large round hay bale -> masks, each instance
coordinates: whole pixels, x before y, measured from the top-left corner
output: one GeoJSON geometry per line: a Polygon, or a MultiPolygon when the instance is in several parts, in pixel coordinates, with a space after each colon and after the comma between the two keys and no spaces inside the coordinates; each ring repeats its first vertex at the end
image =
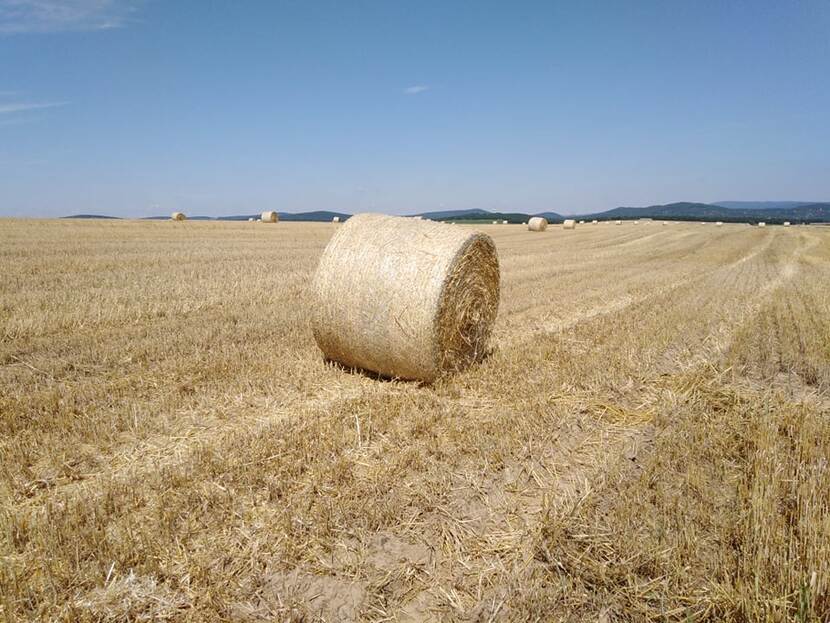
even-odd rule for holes
{"type": "Polygon", "coordinates": [[[499,265],[495,246],[490,237],[474,230],[448,227],[441,223],[375,214],[359,214],[349,219],[333,236],[322,254],[313,282],[312,328],[316,342],[327,358],[347,366],[376,372],[384,376],[429,382],[446,373],[460,370],[483,357],[499,305],[499,265]]]}
{"type": "Polygon", "coordinates": [[[171,220],[176,221],[182,221],[186,220],[186,216],[184,213],[180,212],[173,212],[171,215],[171,220]]]}
{"type": "Polygon", "coordinates": [[[270,223],[275,223],[279,221],[278,213],[274,211],[266,211],[261,213],[261,222],[270,223]]]}
{"type": "Polygon", "coordinates": [[[576,223],[574,219],[565,219],[563,223],[563,229],[575,229],[576,225],[576,223]]]}
{"type": "Polygon", "coordinates": [[[548,225],[548,221],[543,217],[531,217],[527,224],[529,231],[545,231],[548,225]]]}

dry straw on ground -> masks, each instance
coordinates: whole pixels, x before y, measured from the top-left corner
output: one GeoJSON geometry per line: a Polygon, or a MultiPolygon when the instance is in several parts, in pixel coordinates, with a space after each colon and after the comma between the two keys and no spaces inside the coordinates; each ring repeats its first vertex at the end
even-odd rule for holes
{"type": "Polygon", "coordinates": [[[539,231],[537,232],[545,231],[548,225],[547,220],[543,217],[532,217],[527,224],[529,230],[532,231],[539,231]]]}
{"type": "Polygon", "coordinates": [[[264,211],[261,215],[261,222],[270,223],[274,223],[278,222],[279,218],[277,211],[264,211]]]}
{"type": "Polygon", "coordinates": [[[576,223],[574,219],[565,219],[563,223],[563,229],[575,229],[576,225],[576,223]]]}
{"type": "Polygon", "coordinates": [[[325,245],[345,224],[287,222],[275,229],[237,222],[191,221],[186,228],[159,221],[1,220],[0,247],[5,259],[0,285],[0,621],[440,621],[450,623],[523,621],[721,623],[830,621],[830,292],[830,227],[737,227],[724,236],[683,221],[661,229],[606,227],[551,239],[511,228],[486,226],[498,248],[503,295],[492,339],[494,352],[481,364],[432,384],[385,382],[324,363],[309,327],[310,283],[325,245]]]}
{"type": "Polygon", "coordinates": [[[483,357],[496,315],[499,301],[499,265],[495,247],[489,236],[473,231],[455,229],[439,223],[373,214],[363,214],[351,217],[332,238],[322,255],[313,283],[314,299],[312,326],[318,346],[328,358],[348,366],[373,371],[385,376],[430,382],[446,372],[459,370],[483,357]]]}
{"type": "Polygon", "coordinates": [[[184,213],[180,212],[173,212],[171,215],[171,220],[176,221],[182,221],[186,220],[186,216],[184,213]]]}

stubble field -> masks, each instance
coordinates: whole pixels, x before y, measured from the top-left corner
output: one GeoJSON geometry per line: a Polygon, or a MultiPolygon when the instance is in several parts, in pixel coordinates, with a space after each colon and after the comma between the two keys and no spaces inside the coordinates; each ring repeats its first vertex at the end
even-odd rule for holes
{"type": "Polygon", "coordinates": [[[0,230],[0,620],[579,621],[824,621],[830,617],[830,231],[821,228],[683,224],[600,224],[534,234],[517,225],[481,226],[497,243],[502,271],[502,299],[491,354],[480,366],[430,386],[380,380],[324,363],[310,332],[308,287],[319,256],[336,224],[4,220],[0,230]]]}

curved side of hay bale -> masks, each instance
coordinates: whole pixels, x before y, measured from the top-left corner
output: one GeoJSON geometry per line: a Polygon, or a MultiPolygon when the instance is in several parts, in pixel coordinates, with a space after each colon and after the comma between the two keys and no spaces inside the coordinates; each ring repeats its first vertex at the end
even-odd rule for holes
{"type": "Polygon", "coordinates": [[[266,211],[262,212],[260,221],[268,223],[276,223],[279,219],[277,211],[266,211]]]}
{"type": "Polygon", "coordinates": [[[548,221],[543,217],[532,217],[527,224],[529,231],[536,231],[538,232],[545,231],[548,225],[548,221]]]}
{"type": "Polygon", "coordinates": [[[322,255],[312,284],[313,300],[312,328],[316,342],[326,357],[349,367],[374,371],[384,376],[429,382],[446,373],[461,370],[484,356],[499,305],[499,264],[495,246],[490,236],[463,228],[454,228],[436,222],[375,214],[360,214],[350,218],[334,235],[322,255]]]}
{"type": "Polygon", "coordinates": [[[173,212],[171,215],[171,220],[176,221],[182,221],[186,220],[186,216],[184,213],[180,212],[173,212]]]}
{"type": "Polygon", "coordinates": [[[576,223],[574,219],[565,219],[563,223],[563,229],[575,229],[576,225],[576,223]]]}

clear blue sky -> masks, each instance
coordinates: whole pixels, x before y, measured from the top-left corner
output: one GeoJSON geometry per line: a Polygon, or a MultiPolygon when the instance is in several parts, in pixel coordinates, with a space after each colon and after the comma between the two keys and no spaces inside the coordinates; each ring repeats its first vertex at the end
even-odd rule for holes
{"type": "Polygon", "coordinates": [[[438,209],[475,208],[573,213],[676,201],[759,200],[830,200],[830,1],[797,2],[424,2],[262,1],[0,0],[0,215],[62,215],[83,212],[136,216],[182,211],[212,215],[320,209],[401,213],[438,209]]]}

